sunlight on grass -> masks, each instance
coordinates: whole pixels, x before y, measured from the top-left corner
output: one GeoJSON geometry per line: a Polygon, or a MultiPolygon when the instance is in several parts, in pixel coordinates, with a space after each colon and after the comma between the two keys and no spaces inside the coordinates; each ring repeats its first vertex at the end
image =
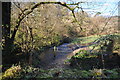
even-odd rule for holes
{"type": "Polygon", "coordinates": [[[84,44],[92,42],[100,37],[101,36],[95,35],[94,36],[82,37],[76,39],[71,43],[79,43],[84,44]]]}
{"type": "MultiPolygon", "coordinates": [[[[92,42],[101,37],[108,36],[106,35],[92,35],[90,36],[77,38],[71,43],[77,43],[86,44],[92,42]]],[[[120,34],[114,34],[112,35],[120,36],[120,34]]]]}

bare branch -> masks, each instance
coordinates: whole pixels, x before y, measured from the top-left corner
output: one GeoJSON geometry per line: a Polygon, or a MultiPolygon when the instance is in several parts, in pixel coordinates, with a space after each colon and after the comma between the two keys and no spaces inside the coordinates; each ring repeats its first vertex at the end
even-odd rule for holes
{"type": "Polygon", "coordinates": [[[78,5],[82,3],[86,3],[84,2],[76,2],[78,3],[66,4],[69,5],[78,5]]]}
{"type": "MultiPolygon", "coordinates": [[[[64,2],[40,2],[34,5],[29,9],[30,8],[22,10],[20,8],[21,12],[22,13],[20,13],[17,21],[15,22],[17,23],[14,29],[14,31],[11,38],[14,42],[14,40],[15,36],[21,22],[26,16],[33,12],[34,9],[38,7],[42,4],[58,4],[69,9],[71,11],[72,11],[73,16],[75,20],[80,26],[80,27],[82,31],[81,24],[77,21],[74,11],[76,7],[75,8],[71,8],[71,7],[67,5],[79,5],[79,4],[84,2],[80,2],[72,4],[67,4],[64,2]]],[[[18,6],[18,8],[19,8],[19,7],[18,6]]]]}

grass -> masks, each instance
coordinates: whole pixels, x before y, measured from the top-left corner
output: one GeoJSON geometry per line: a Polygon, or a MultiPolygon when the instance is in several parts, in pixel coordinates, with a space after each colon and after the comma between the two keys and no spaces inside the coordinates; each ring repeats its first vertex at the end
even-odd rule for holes
{"type": "MultiPolygon", "coordinates": [[[[72,41],[72,43],[79,43],[84,44],[92,42],[97,39],[101,37],[108,36],[106,35],[92,35],[90,36],[77,38],[73,40],[75,41],[72,41]]],[[[119,36],[120,36],[120,34],[114,34],[112,35],[119,36]]]]}
{"type": "Polygon", "coordinates": [[[89,58],[94,57],[98,57],[98,55],[96,55],[101,53],[91,53],[85,50],[81,50],[77,53],[76,54],[76,55],[72,57],[83,58],[89,58]]]}
{"type": "Polygon", "coordinates": [[[92,42],[100,37],[101,36],[95,35],[94,36],[82,37],[76,39],[71,43],[79,43],[84,44],[92,42]]]}
{"type": "Polygon", "coordinates": [[[89,45],[90,42],[98,42],[98,44],[96,44],[89,46],[89,47],[86,51],[86,49],[84,50],[85,49],[78,51],[80,52],[76,52],[76,53],[70,60],[70,61],[73,67],[73,65],[78,65],[78,62],[80,67],[81,65],[83,69],[87,69],[90,68],[91,70],[91,67],[96,66],[98,69],[99,67],[101,68],[103,67],[99,66],[99,65],[103,65],[101,61],[102,57],[101,56],[101,54],[103,54],[107,56],[104,57],[107,65],[111,64],[116,63],[113,65],[116,66],[114,65],[119,66],[116,64],[118,64],[117,60],[115,63],[114,61],[115,60],[120,57],[111,56],[115,59],[114,60],[110,58],[108,57],[106,52],[107,52],[108,49],[106,48],[110,46],[109,43],[111,39],[114,40],[115,44],[116,42],[117,44],[118,45],[114,44],[113,52],[115,47],[116,49],[114,50],[118,50],[119,43],[118,43],[120,38],[119,35],[120,37],[119,33],[118,35],[108,35],[96,36],[82,37],[75,40],[74,43],[78,43],[78,44],[82,45],[82,43],[86,43],[86,45],[89,45]],[[94,48],[93,52],[91,52],[91,50],[89,51],[88,49],[92,49],[94,48]],[[95,45],[95,49],[94,47],[95,45]],[[113,61],[113,63],[111,62],[113,61]],[[99,64],[98,63],[99,61],[99,64]],[[92,65],[93,64],[95,65],[92,65]],[[97,66],[98,64],[98,67],[97,66]],[[87,66],[89,67],[86,67],[87,66]]]}
{"type": "MultiPolygon", "coordinates": [[[[101,41],[104,37],[109,38],[109,36],[111,37],[110,35],[92,35],[92,36],[87,36],[87,37],[80,37],[73,40],[72,42],[72,44],[80,44],[80,45],[84,45],[85,44],[86,46],[98,39],[101,38],[101,41]]],[[[94,50],[100,49],[100,46],[95,46],[94,44],[90,46],[88,46],[90,49],[93,49],[94,48],[94,50]],[[94,47],[95,47],[95,48],[94,47]]],[[[119,38],[118,36],[120,36],[120,34],[111,34],[114,35],[115,37],[112,38],[118,37],[119,38]]],[[[118,40],[117,42],[119,42],[119,39],[115,39],[118,40]]],[[[115,46],[116,46],[116,43],[115,46]]],[[[118,45],[118,44],[117,44],[118,45]]]]}
{"type": "MultiPolygon", "coordinates": [[[[25,69],[21,67],[20,70],[17,66],[17,70],[16,67],[16,66],[9,69],[4,73],[3,74],[5,78],[8,77],[15,77],[16,75],[13,74],[20,74],[18,75],[17,76],[17,77],[19,76],[20,78],[21,76],[24,78],[31,78],[35,76],[35,77],[42,78],[53,78],[53,74],[59,72],[61,72],[59,76],[57,77],[62,78],[86,78],[92,77],[99,78],[120,78],[120,69],[110,69],[112,70],[104,69],[100,69],[90,70],[86,70],[70,69],[57,69],[43,70],[39,68],[34,68],[30,67],[26,68],[25,69]],[[21,71],[21,73],[17,73],[18,71],[19,70],[21,71]],[[24,75],[25,77],[23,77],[24,75]]],[[[97,39],[101,37],[102,36],[95,35],[94,36],[82,37],[75,39],[72,43],[82,44],[86,44],[92,42],[97,39]]],[[[85,57],[86,58],[96,57],[97,53],[89,55],[90,54],[85,51],[82,52],[82,53],[86,53],[84,54],[77,53],[80,55],[76,55],[76,57],[83,58],[85,57]]],[[[88,47],[92,49],[95,46],[93,45],[88,47]]],[[[99,49],[100,47],[98,46],[94,49],[99,49]]],[[[104,36],[106,35],[101,35],[104,36]]]]}

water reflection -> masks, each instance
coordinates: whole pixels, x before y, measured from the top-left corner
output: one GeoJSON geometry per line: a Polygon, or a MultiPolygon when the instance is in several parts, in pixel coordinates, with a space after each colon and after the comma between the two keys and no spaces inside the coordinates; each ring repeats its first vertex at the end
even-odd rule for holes
{"type": "Polygon", "coordinates": [[[69,54],[73,51],[69,46],[68,48],[69,43],[65,43],[57,47],[53,47],[41,53],[39,56],[41,60],[41,64],[43,67],[47,67],[53,65],[60,64],[58,63],[63,64],[64,64],[64,60],[66,60],[68,55],[69,54]]]}

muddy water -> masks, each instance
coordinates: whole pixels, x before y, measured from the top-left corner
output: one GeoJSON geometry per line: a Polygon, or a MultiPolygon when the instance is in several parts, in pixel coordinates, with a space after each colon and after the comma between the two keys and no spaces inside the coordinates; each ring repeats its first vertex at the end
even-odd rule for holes
{"type": "Polygon", "coordinates": [[[67,43],[65,43],[57,47],[53,47],[41,53],[39,57],[40,57],[41,61],[41,65],[43,68],[47,68],[47,69],[51,68],[55,68],[62,67],[60,68],[65,67],[68,65],[69,65],[69,63],[65,63],[65,61],[73,55],[72,51],[73,53],[73,47],[76,47],[76,45],[72,45],[72,47],[68,46],[71,44],[67,43]]]}

